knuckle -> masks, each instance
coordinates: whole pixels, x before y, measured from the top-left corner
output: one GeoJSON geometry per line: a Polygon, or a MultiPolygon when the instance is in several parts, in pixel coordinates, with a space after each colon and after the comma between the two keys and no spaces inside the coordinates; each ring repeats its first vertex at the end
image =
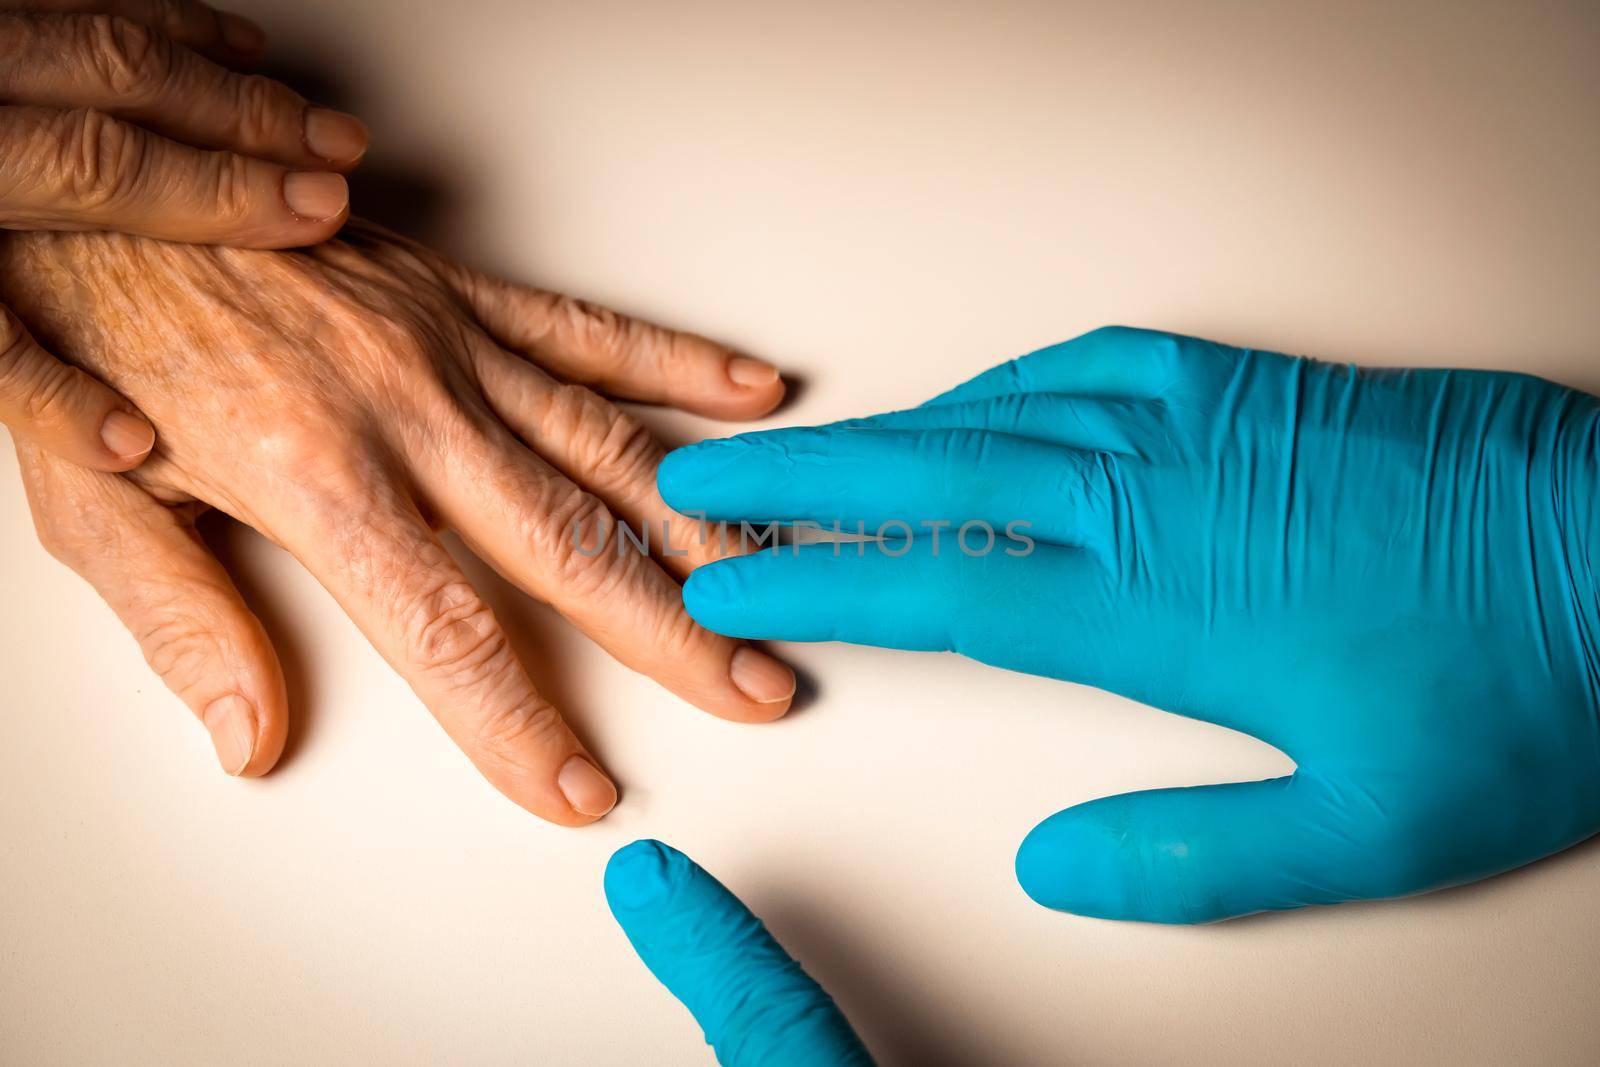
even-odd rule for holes
{"type": "Polygon", "coordinates": [[[22,383],[18,380],[25,376],[31,361],[32,341],[24,328],[6,312],[0,309],[0,388],[7,392],[14,392],[22,383]]]}
{"type": "Polygon", "coordinates": [[[615,519],[605,504],[589,493],[570,485],[560,490],[542,511],[544,516],[529,532],[528,538],[535,558],[546,560],[556,584],[570,595],[581,599],[602,596],[609,586],[621,578],[623,562],[634,555],[630,552],[620,552],[615,519]]]}
{"type": "Polygon", "coordinates": [[[681,608],[662,613],[654,629],[653,642],[654,653],[668,662],[688,662],[706,648],[707,631],[703,629],[681,608]]]}
{"type": "Polygon", "coordinates": [[[629,355],[628,340],[634,329],[632,320],[608,308],[562,294],[556,298],[552,314],[576,346],[590,353],[608,367],[613,369],[625,362],[629,355]]]}
{"type": "MultiPolygon", "coordinates": [[[[25,376],[28,380],[22,389],[20,399],[21,417],[27,423],[37,427],[59,425],[69,421],[74,412],[74,369],[53,360],[42,360],[37,372],[25,376]]],[[[0,378],[4,378],[4,370],[0,368],[0,378]]]]}
{"type": "Polygon", "coordinates": [[[291,118],[298,119],[301,107],[296,99],[291,99],[293,94],[279,83],[260,75],[246,75],[233,77],[235,126],[237,136],[244,144],[256,147],[266,146],[281,140],[291,118]]]}
{"type": "Polygon", "coordinates": [[[414,390],[431,389],[438,381],[436,353],[439,349],[439,341],[429,333],[431,327],[416,305],[394,307],[390,315],[347,304],[341,301],[338,307],[338,325],[341,347],[349,353],[351,369],[377,383],[403,378],[414,383],[414,390]]]}
{"type": "Polygon", "coordinates": [[[165,39],[140,23],[115,15],[96,14],[82,17],[83,44],[88,60],[102,83],[118,96],[148,98],[164,86],[170,64],[165,39]]]}
{"type": "Polygon", "coordinates": [[[252,432],[243,444],[247,460],[259,469],[273,471],[311,496],[326,497],[329,515],[343,517],[345,502],[366,497],[369,486],[383,483],[383,474],[377,461],[370,455],[347,420],[336,411],[307,399],[301,391],[273,383],[262,383],[264,409],[283,413],[278,419],[252,422],[252,432]]]}
{"type": "Polygon", "coordinates": [[[40,352],[26,331],[18,325],[0,324],[0,395],[10,399],[20,423],[38,429],[66,424],[75,413],[79,371],[40,352]]]}
{"type": "Polygon", "coordinates": [[[480,749],[510,762],[517,762],[512,753],[531,747],[544,747],[560,738],[565,732],[565,725],[555,707],[535,695],[521,701],[486,712],[476,727],[475,739],[480,749]]]}
{"type": "Polygon", "coordinates": [[[81,108],[62,112],[58,119],[57,151],[53,175],[57,193],[83,208],[100,210],[113,209],[127,202],[137,190],[144,169],[143,142],[134,129],[95,109],[81,108]]]}
{"type": "Polygon", "coordinates": [[[135,630],[134,634],[147,665],[181,695],[184,681],[204,677],[205,668],[214,654],[214,645],[205,629],[197,626],[186,613],[158,611],[135,630]]]}
{"type": "Polygon", "coordinates": [[[218,222],[227,225],[242,224],[250,218],[254,211],[253,191],[249,173],[250,163],[246,158],[230,153],[211,153],[206,156],[208,173],[203,180],[202,187],[209,189],[211,208],[218,222]]]}
{"type": "Polygon", "coordinates": [[[658,458],[659,449],[651,433],[639,420],[617,408],[584,386],[562,384],[556,388],[549,411],[551,433],[572,443],[577,465],[601,484],[609,486],[652,483],[650,475],[658,458]]]}
{"type": "Polygon", "coordinates": [[[505,671],[513,660],[506,637],[490,609],[465,580],[450,580],[424,590],[401,607],[401,618],[407,644],[416,666],[429,674],[443,678],[454,687],[467,688],[492,680],[495,675],[505,671]]]}

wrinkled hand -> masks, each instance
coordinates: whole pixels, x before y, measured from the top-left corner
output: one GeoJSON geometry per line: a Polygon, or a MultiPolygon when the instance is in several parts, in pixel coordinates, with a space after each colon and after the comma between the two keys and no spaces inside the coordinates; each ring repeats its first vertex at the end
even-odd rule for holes
{"type": "Polygon", "coordinates": [[[667,502],[716,517],[910,524],[885,551],[814,547],[716,562],[691,576],[684,597],[694,618],[722,634],[957,651],[991,664],[1084,683],[1262,737],[1297,760],[1294,775],[1267,781],[1135,793],[1096,800],[1048,818],[1021,844],[1016,874],[1039,903],[1094,916],[1184,923],[1349,899],[1397,896],[1485,877],[1566,848],[1600,830],[1600,606],[1596,573],[1600,400],[1529,376],[1492,372],[1368,369],[1309,361],[1149,331],[1108,328],[998,367],[916,409],[828,426],[753,434],[675,451],[660,468],[667,502]],[[1036,547],[970,529],[963,550],[957,527],[978,520],[997,530],[1020,519],[1036,547]],[[924,522],[950,521],[937,552],[924,522]]]}
{"type": "Polygon", "coordinates": [[[701,338],[644,325],[560,296],[485,278],[384,233],[356,226],[343,239],[300,253],[239,251],[103,235],[16,235],[0,246],[0,290],[41,338],[72,352],[151,415],[162,435],[152,458],[127,476],[83,470],[25,444],[18,448],[43,543],[92,583],[138,638],[151,664],[205,723],[228,772],[257,776],[272,767],[284,743],[287,716],[281,671],[262,629],[191,527],[200,506],[218,507],[292,552],[327,588],[493,784],[526,809],[563,825],[587,823],[613,806],[616,790],[530,680],[493,615],[442,546],[433,528],[452,528],[513,583],[556,608],[617,658],[713,714],[739,721],[769,721],[788,709],[794,674],[765,654],[699,628],[684,613],[675,577],[719,550],[681,518],[671,528],[679,555],[657,561],[631,548],[589,553],[616,515],[658,537],[669,512],[653,488],[661,448],[638,423],[585,386],[728,418],[768,412],[784,394],[776,369],[701,338]]]}
{"type": "Polygon", "coordinates": [[[686,855],[656,840],[638,840],[616,852],[605,869],[604,890],[614,917],[649,970],[695,1016],[720,1063],[733,1067],[845,1067],[872,1064],[871,1057],[830,996],[810,977],[738,898],[686,855]]]}
{"type": "MultiPolygon", "coordinates": [[[[281,83],[228,69],[260,58],[267,42],[259,26],[239,16],[216,11],[197,0],[0,0],[0,229],[112,230],[176,240],[260,248],[307,246],[332,236],[347,219],[349,193],[339,172],[353,168],[367,148],[367,132],[353,117],[312,105],[281,83]]],[[[40,347],[16,318],[0,305],[0,423],[81,465],[120,472],[141,463],[153,443],[153,429],[126,399],[40,347]]]]}

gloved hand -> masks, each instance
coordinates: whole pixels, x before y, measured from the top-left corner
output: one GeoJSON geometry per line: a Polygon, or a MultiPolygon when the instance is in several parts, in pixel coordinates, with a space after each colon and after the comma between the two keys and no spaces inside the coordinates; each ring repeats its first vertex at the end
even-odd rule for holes
{"type": "Polygon", "coordinates": [[[871,1058],[834,1002],[781,946],[742,902],[687,856],[658,841],[640,839],[613,854],[603,881],[610,909],[647,967],[694,1015],[721,1064],[742,1067],[819,1067],[871,1065],[871,1058]]]}
{"type": "Polygon", "coordinates": [[[1296,774],[1266,781],[1143,792],[1100,799],[1057,813],[1029,833],[1016,858],[1020,884],[1040,904],[1087,915],[1168,922],[1200,922],[1271,909],[1409,894],[1481,878],[1564,849],[1600,830],[1599,621],[1595,566],[1600,400],[1514,373],[1367,369],[1286,357],[1155,332],[1111,327],[997,367],[918,408],[862,420],[705,442],[670,454],[658,473],[662,496],[676,509],[734,518],[909,524],[916,536],[864,551],[820,545],[716,562],[695,572],[683,593],[690,614],[706,627],[736,637],[850,641],[905,649],[954,650],[990,664],[1091,685],[1261,737],[1297,760],[1296,774]],[[985,520],[999,535],[992,551],[976,526],[962,551],[947,527],[936,548],[923,522],[985,520]],[[1031,522],[1032,552],[1002,532],[1013,521],[1031,522]]]}

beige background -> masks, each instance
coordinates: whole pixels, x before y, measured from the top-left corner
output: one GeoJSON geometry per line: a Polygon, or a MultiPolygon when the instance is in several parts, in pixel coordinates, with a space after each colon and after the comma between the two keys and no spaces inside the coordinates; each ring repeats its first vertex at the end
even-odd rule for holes
{"type": "MultiPolygon", "coordinates": [[[[239,783],[217,772],[203,731],[153,679],[108,610],[35,545],[10,459],[0,473],[0,702],[0,1059],[17,1063],[708,1063],[695,1026],[635,961],[598,892],[603,859],[626,839],[657,834],[692,852],[746,897],[834,991],[885,1063],[1588,1062],[1600,1045],[1600,850],[1591,846],[1478,886],[1418,899],[1182,929],[1109,924],[1046,912],[1025,900],[1010,875],[1014,847],[1033,822],[1063,806],[1119,790],[1280,774],[1288,761],[1255,741],[1085,690],[956,661],[845,647],[792,648],[819,686],[811,707],[775,728],[738,728],[693,712],[484,576],[553,691],[626,786],[624,804],[600,826],[577,833],[546,827],[496,796],[295,563],[247,533],[218,533],[282,644],[300,719],[290,756],[270,779],[239,783]]],[[[1600,8],[1593,3],[1129,4],[589,3],[263,0],[245,6],[376,131],[368,205],[480,263],[720,336],[779,361],[808,383],[781,421],[817,421],[913,402],[994,361],[1108,321],[1154,325],[1335,359],[1516,368],[1600,390],[1600,8]]],[[[712,423],[662,417],[675,440],[719,431],[712,423]]]]}

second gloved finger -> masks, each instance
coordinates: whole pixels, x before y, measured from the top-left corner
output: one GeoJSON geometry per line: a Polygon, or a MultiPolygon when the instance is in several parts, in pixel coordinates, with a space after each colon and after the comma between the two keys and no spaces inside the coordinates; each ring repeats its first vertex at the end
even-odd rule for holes
{"type": "MultiPolygon", "coordinates": [[[[1100,554],[1036,541],[1019,528],[1008,532],[943,531],[936,543],[928,530],[909,540],[779,545],[697,568],[684,585],[683,600],[688,613],[705,628],[736,638],[799,641],[837,641],[914,651],[952,651],[993,666],[1093,686],[1164,709],[1253,734],[1290,751],[1307,740],[1291,720],[1246,699],[1258,680],[1217,673],[1214,660],[1223,638],[1198,628],[1185,607],[1175,611],[1147,583],[1119,581],[1100,554]],[[1014,625],[1018,617],[1032,620],[1026,629],[1014,625]]],[[[1285,659],[1283,670],[1294,672],[1293,659],[1285,659]]]]}
{"type": "Polygon", "coordinates": [[[760,432],[686,446],[669,454],[660,467],[658,485],[665,502],[681,512],[703,512],[713,519],[794,522],[804,520],[828,527],[837,521],[847,531],[862,526],[866,533],[906,536],[933,522],[956,528],[969,521],[982,521],[997,530],[1016,522],[1030,523],[1033,536],[1056,543],[1105,549],[1114,537],[1114,457],[983,430],[917,430],[800,428],[760,432]]]}
{"type": "Polygon", "coordinates": [[[111,15],[0,16],[0,52],[9,58],[0,68],[0,98],[10,104],[62,108],[92,108],[196,147],[224,149],[295,168],[345,170],[353,167],[367,150],[367,131],[355,117],[311,105],[297,93],[277,80],[233,72],[136,21],[111,15]]]}
{"type": "Polygon", "coordinates": [[[827,1067],[871,1064],[871,1057],[836,1004],[738,898],[684,854],[660,842],[641,839],[617,851],[607,865],[604,882],[607,901],[616,920],[651,973],[691,1011],[721,1064],[730,1067],[827,1067]]]}
{"type": "Polygon", "coordinates": [[[125,471],[138,465],[149,455],[155,440],[154,428],[127,400],[80,369],[63,362],[39,346],[24,325],[6,308],[0,305],[0,420],[17,434],[78,465],[101,471],[125,471]]]}
{"type": "Polygon", "coordinates": [[[280,756],[287,736],[288,710],[284,681],[275,651],[256,616],[248,608],[224,570],[189,524],[124,478],[80,468],[25,444],[17,452],[39,536],[47,549],[91,583],[136,638],[148,663],[206,726],[222,769],[233,776],[259,776],[270,770],[280,756]]]}
{"type": "Polygon", "coordinates": [[[0,227],[14,229],[107,230],[191,243],[279,249],[319,243],[336,233],[349,216],[349,190],[342,175],[323,171],[293,171],[278,164],[228,152],[207,151],[175,142],[95,110],[0,106],[0,142],[8,146],[0,165],[0,227]]]}
{"type": "Polygon", "coordinates": [[[1254,782],[1153,790],[1101,798],[1057,813],[1034,828],[1019,848],[1015,873],[1028,896],[1047,907],[1093,917],[1166,923],[1209,922],[1262,911],[1404,895],[1437,887],[1423,836],[1401,842],[1386,824],[1401,814],[1373,807],[1361,787],[1301,771],[1291,776],[1254,782]]]}
{"type": "MultiPolygon", "coordinates": [[[[838,641],[915,651],[954,651],[1001,666],[1059,677],[1062,641],[1054,638],[1037,646],[1007,638],[994,642],[1003,621],[1044,587],[1067,591],[1059,597],[1062,622],[1075,624],[1066,632],[1083,640],[1084,654],[1070,658],[1085,667],[1105,660],[1097,645],[1107,639],[1106,607],[1114,598],[1108,575],[1091,555],[1075,549],[997,540],[983,555],[969,555],[948,531],[936,546],[926,534],[900,546],[870,542],[781,546],[709,564],[691,575],[684,588],[684,602],[692,617],[711,630],[733,636],[794,641],[838,641]]],[[[984,543],[973,541],[968,550],[977,551],[984,543]]]]}

